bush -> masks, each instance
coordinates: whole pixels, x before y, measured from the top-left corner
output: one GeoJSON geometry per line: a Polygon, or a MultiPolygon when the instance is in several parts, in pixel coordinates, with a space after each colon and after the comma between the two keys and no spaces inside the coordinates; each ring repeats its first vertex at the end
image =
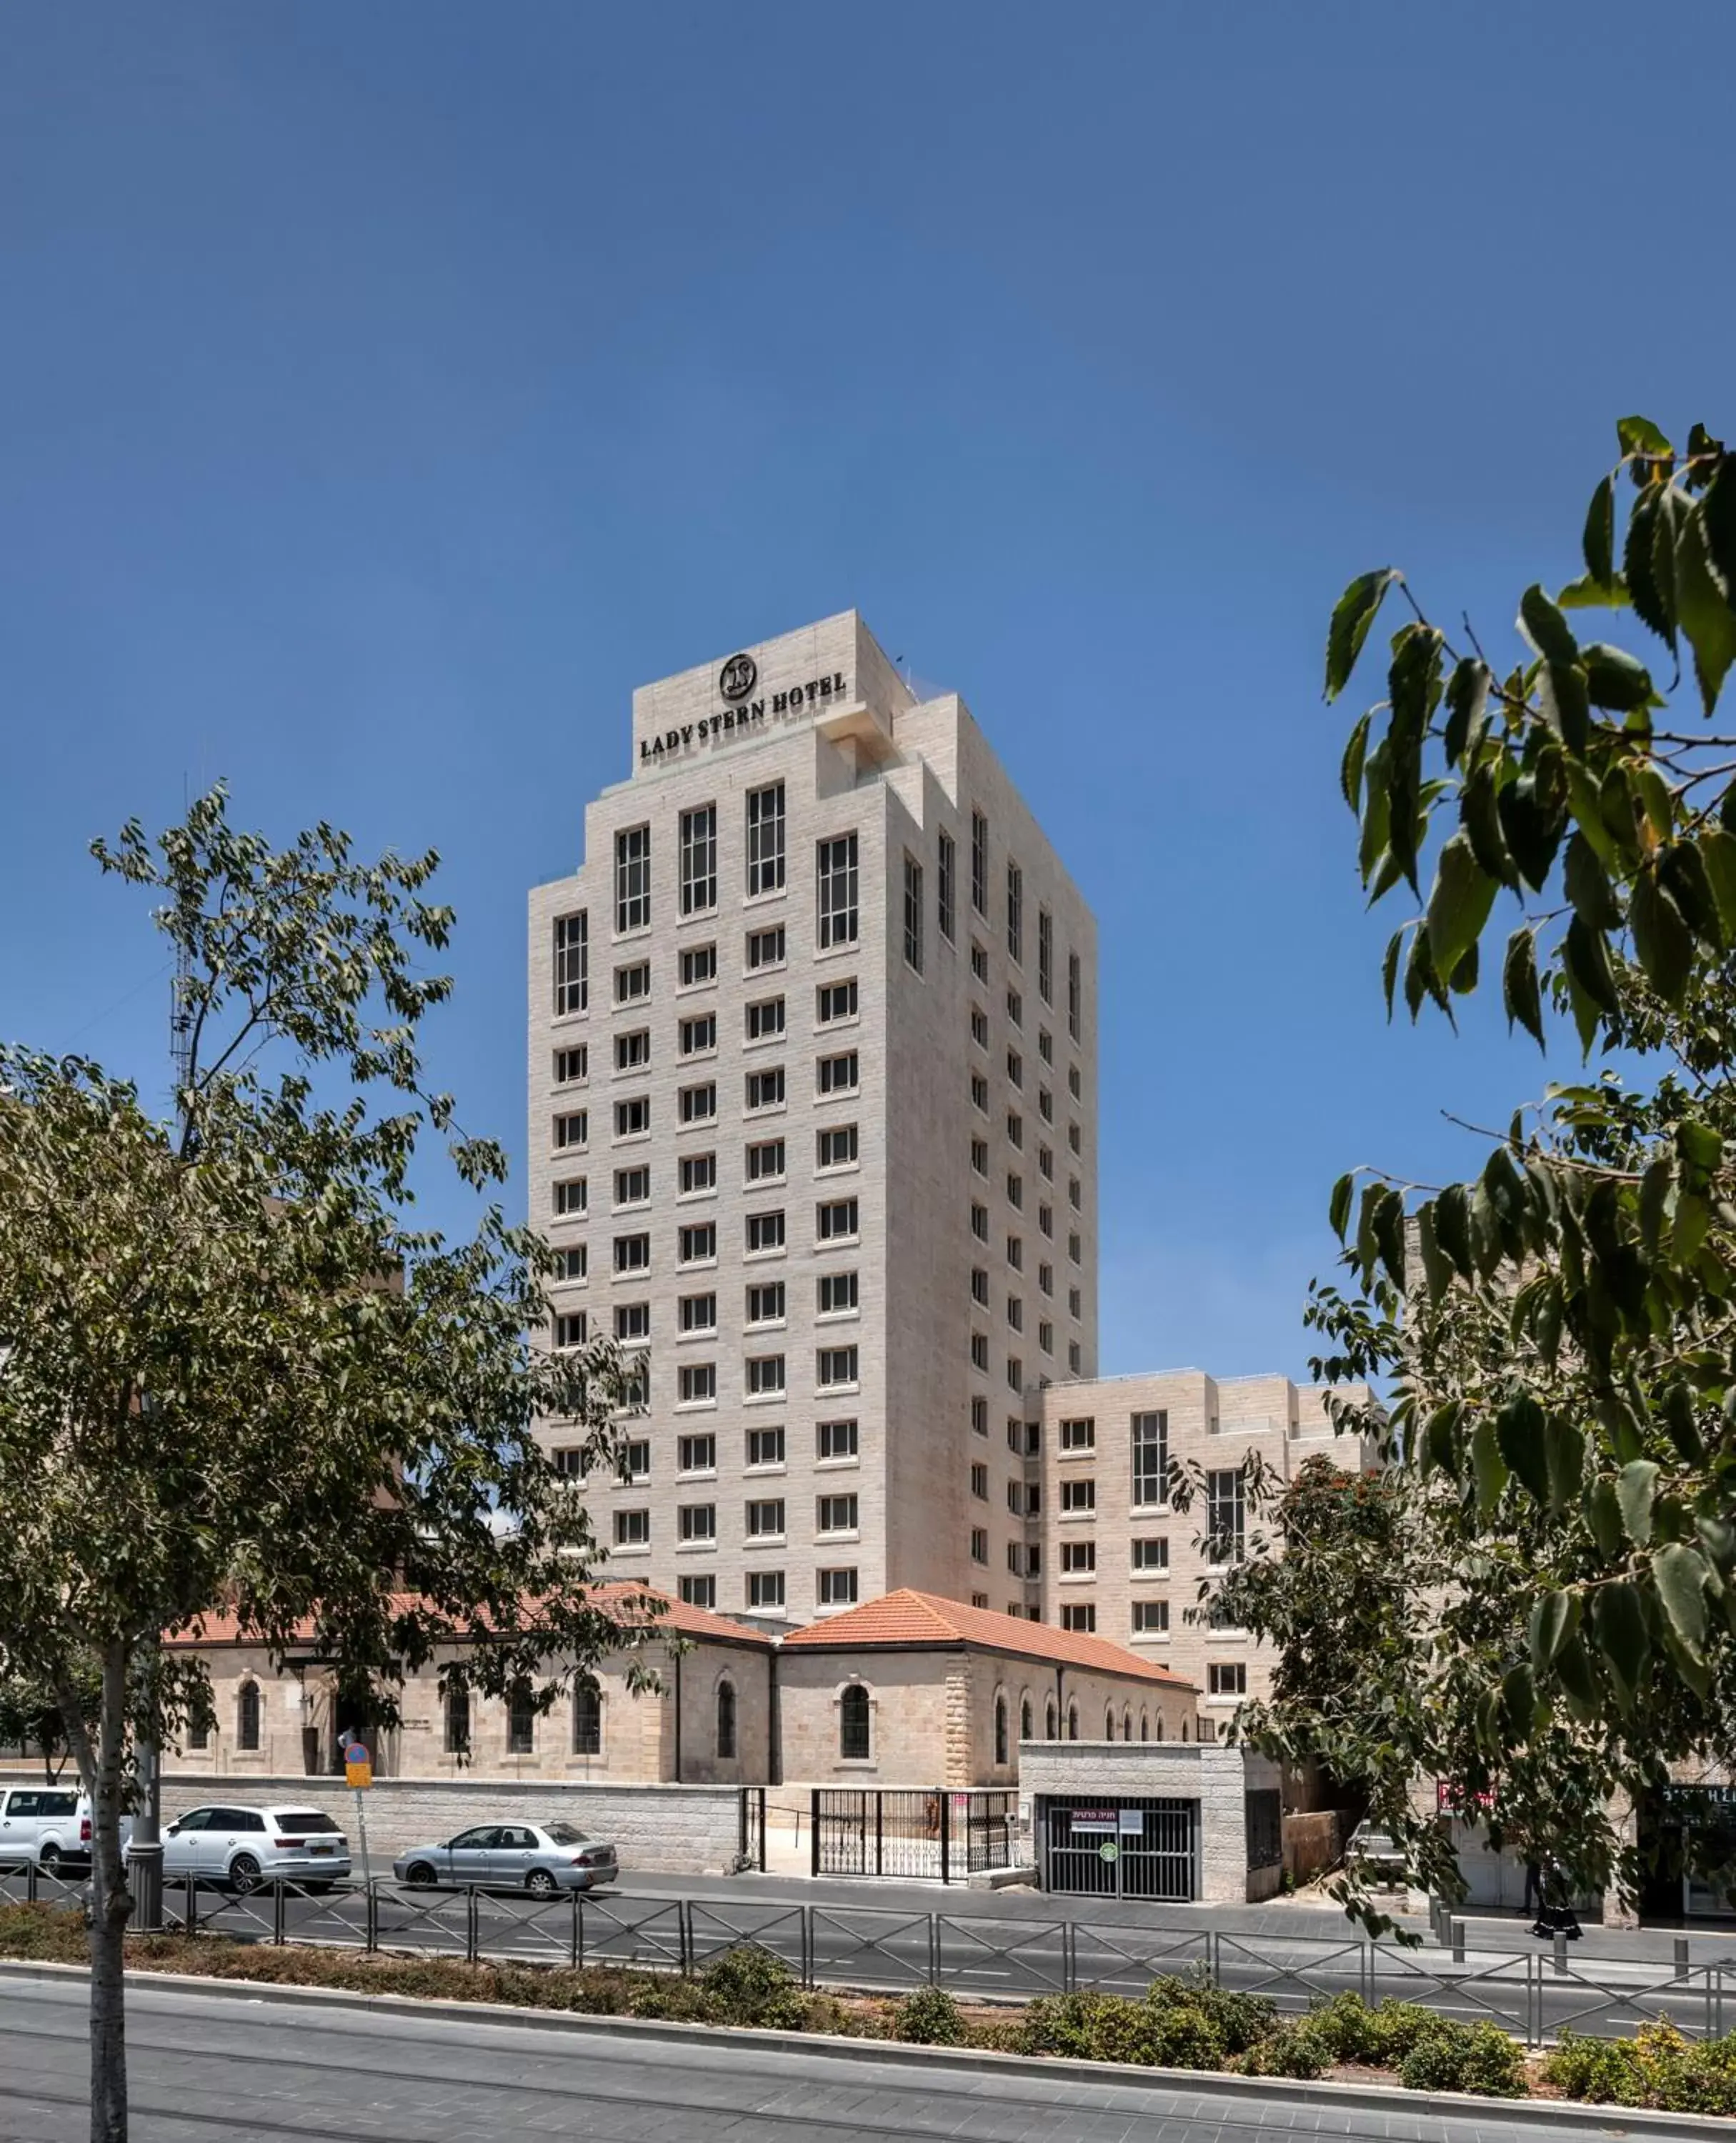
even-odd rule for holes
{"type": "Polygon", "coordinates": [[[891,2017],[892,2037],[909,2043],[942,2046],[964,2045],[969,2035],[965,2019],[953,1995],[939,1987],[924,1987],[910,1994],[895,2004],[891,2017]]]}
{"type": "Polygon", "coordinates": [[[1442,2028],[1446,2021],[1432,2010],[1417,2004],[1387,1999],[1366,2012],[1370,2022],[1370,2051],[1365,2057],[1377,2066],[1397,2068],[1416,2047],[1442,2028]]]}
{"type": "Polygon", "coordinates": [[[1452,2091],[1490,2096],[1523,2097],[1528,2091],[1523,2051],[1511,2035],[1492,2022],[1482,2022],[1469,2027],[1437,2017],[1435,2029],[1421,2036],[1397,2065],[1400,2080],[1408,2089],[1452,2091]]]}
{"type": "Polygon", "coordinates": [[[1030,2006],[1015,2051],[1076,2059],[1205,2070],[1222,2068],[1228,2050],[1214,2018],[1187,1992],[1178,1995],[1167,1988],[1138,2000],[1104,1993],[1080,1993],[1041,1998],[1030,2006]]]}
{"type": "Polygon", "coordinates": [[[1205,2017],[1226,2054],[1240,2055],[1275,2032],[1279,2025],[1276,2004],[1268,1997],[1224,1989],[1214,1984],[1201,1971],[1186,1977],[1163,1976],[1152,1982],[1145,1999],[1160,2007],[1190,2009],[1205,2017]]]}
{"type": "Polygon", "coordinates": [[[1633,2041],[1600,2041],[1565,2032],[1542,2065],[1544,2080],[1577,2100],[1659,2110],[1725,2116],[1736,2115],[1736,2034],[1704,2042],[1688,2042],[1671,2024],[1663,2023],[1643,2028],[1633,2041]]]}
{"type": "Polygon", "coordinates": [[[1259,2040],[1238,2058],[1235,2065],[1246,2075],[1312,2080],[1323,2075],[1338,2056],[1330,2036],[1317,2029],[1312,2017],[1282,2025],[1259,2040]]]}
{"type": "Polygon", "coordinates": [[[1344,1992],[1313,2007],[1305,2020],[1308,2029],[1329,2049],[1334,2061],[1382,2065],[1387,2057],[1387,2049],[1377,2014],[1355,1992],[1344,1992]]]}
{"type": "Polygon", "coordinates": [[[731,1947],[710,1963],[699,1977],[709,2017],[719,2022],[759,2028],[800,2030],[807,2019],[808,2002],[788,1964],[768,1950],[750,1943],[731,1947]]]}

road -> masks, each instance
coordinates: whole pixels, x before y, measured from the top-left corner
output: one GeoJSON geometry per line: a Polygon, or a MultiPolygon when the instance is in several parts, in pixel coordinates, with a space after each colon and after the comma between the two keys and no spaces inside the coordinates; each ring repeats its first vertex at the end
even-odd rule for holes
{"type": "MultiPolygon", "coordinates": [[[[1031,2069],[989,2074],[795,2050],[772,2053],[719,2041],[656,2040],[375,2012],[326,2012],[135,1987],[128,1997],[129,2067],[134,2143],[209,2143],[242,2136],[278,2143],[472,2143],[472,2138],[576,2135],[593,2143],[858,2143],[962,2136],[991,2143],[1244,2143],[1264,2135],[1422,2143],[1565,2143],[1565,2124],[1504,2121],[1493,2107],[1453,2118],[1395,2116],[1352,2100],[1325,2105],[1140,2082],[1081,2083],[1031,2069]]],[[[86,1986],[11,1981],[0,2008],[0,2138],[6,2143],[81,2143],[88,2132],[86,1986]]]]}

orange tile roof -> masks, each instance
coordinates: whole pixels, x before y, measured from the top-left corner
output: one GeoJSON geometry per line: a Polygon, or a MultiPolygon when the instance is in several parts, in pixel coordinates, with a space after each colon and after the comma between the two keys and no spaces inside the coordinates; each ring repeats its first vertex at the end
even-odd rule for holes
{"type": "Polygon", "coordinates": [[[1001,1613],[906,1588],[794,1631],[782,1641],[785,1649],[837,1650],[931,1646],[960,1644],[1190,1690],[1194,1685],[1106,1640],[1001,1613]]]}
{"type": "MultiPolygon", "coordinates": [[[[586,1596],[596,1607],[628,1626],[640,1624],[659,1630],[669,1628],[689,1638],[722,1641],[769,1650],[774,1641],[754,1629],[629,1581],[616,1581],[590,1586],[586,1596]],[[634,1614],[629,1603],[640,1601],[656,1603],[649,1613],[634,1614]]],[[[171,1645],[191,1646],[256,1641],[242,1631],[234,1614],[225,1611],[200,1616],[185,1628],[165,1639],[171,1645]]],[[[294,1636],[299,1642],[309,1642],[316,1633],[311,1620],[298,1625],[294,1636]]],[[[408,1595],[393,1595],[389,1603],[393,1611],[402,1611],[414,1604],[408,1595]]]]}

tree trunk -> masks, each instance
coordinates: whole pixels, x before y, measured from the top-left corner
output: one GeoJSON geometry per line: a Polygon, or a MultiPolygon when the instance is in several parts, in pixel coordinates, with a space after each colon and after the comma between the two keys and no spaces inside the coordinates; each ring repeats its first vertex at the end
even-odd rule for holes
{"type": "Polygon", "coordinates": [[[93,1749],[69,1688],[62,1697],[92,1812],[91,1896],[89,1920],[91,1970],[91,2143],[126,2143],[128,2123],[123,2004],[124,1933],[131,1908],[121,1852],[121,1815],[128,1720],[127,1683],[129,1647],[117,1639],[103,1648],[101,1712],[93,1749]]]}

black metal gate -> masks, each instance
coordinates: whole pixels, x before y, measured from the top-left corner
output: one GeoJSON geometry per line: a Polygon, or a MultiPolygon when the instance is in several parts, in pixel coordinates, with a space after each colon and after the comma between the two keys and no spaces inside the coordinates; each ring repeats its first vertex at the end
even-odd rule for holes
{"type": "Polygon", "coordinates": [[[765,1826],[766,1789],[763,1785],[739,1788],[738,1858],[741,1865],[764,1873],[766,1866],[766,1845],[765,1826]]]}
{"type": "Polygon", "coordinates": [[[1198,1895],[1199,1803],[1192,1799],[1148,1797],[1045,1801],[1038,1809],[1046,1839],[1044,1887],[1056,1893],[1186,1902],[1198,1895]]]}
{"type": "Polygon", "coordinates": [[[888,1876],[949,1882],[957,1875],[1011,1865],[1016,1796],[1010,1793],[978,1790],[813,1789],[811,1816],[811,1873],[815,1876],[888,1876]]]}

